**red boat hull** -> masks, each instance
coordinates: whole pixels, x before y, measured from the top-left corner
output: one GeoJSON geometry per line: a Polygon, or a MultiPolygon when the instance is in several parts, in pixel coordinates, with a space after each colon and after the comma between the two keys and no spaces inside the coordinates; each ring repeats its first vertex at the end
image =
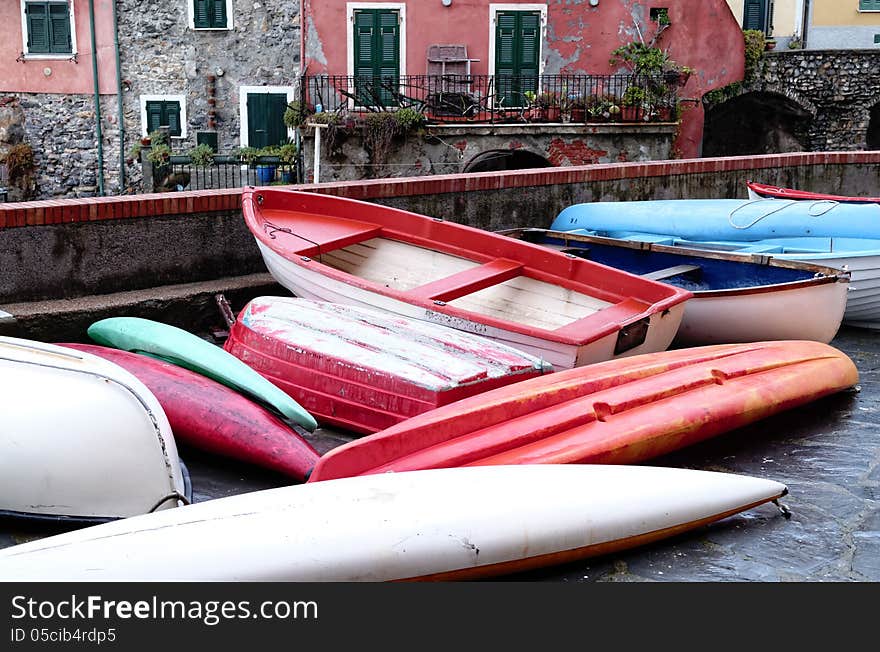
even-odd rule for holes
{"type": "Polygon", "coordinates": [[[310,444],[265,409],[231,389],[195,372],[150,357],[101,346],[78,344],[60,344],[66,347],[93,354],[117,364],[137,377],[155,395],[167,416],[176,440],[196,448],[218,455],[235,459],[279,472],[301,481],[318,460],[319,454],[310,444]]]}
{"type": "Polygon", "coordinates": [[[773,198],[799,200],[832,201],[847,203],[880,203],[880,197],[864,197],[844,196],[812,192],[769,185],[748,181],[746,186],[756,195],[766,198],[773,198]]]}
{"type": "Polygon", "coordinates": [[[477,336],[436,325],[372,310],[290,297],[257,297],[245,307],[232,327],[224,348],[279,387],[322,422],[364,434],[385,429],[413,416],[476,394],[553,371],[537,358],[477,336]]]}
{"type": "Polygon", "coordinates": [[[809,341],[781,341],[699,347],[631,357],[563,371],[496,390],[414,417],[394,427],[330,451],[323,456],[309,478],[309,482],[371,473],[472,465],[555,463],[633,464],[653,458],[855,385],[859,371],[846,355],[828,345],[809,341]]]}

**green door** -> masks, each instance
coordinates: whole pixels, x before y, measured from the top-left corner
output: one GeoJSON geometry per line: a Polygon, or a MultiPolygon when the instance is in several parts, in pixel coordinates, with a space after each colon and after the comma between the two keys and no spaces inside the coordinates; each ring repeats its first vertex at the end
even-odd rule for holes
{"type": "Polygon", "coordinates": [[[394,96],[399,84],[400,66],[400,37],[399,14],[398,10],[376,9],[354,10],[354,71],[357,100],[360,106],[392,106],[396,104],[394,96]]]}
{"type": "Polygon", "coordinates": [[[248,143],[250,147],[260,148],[272,145],[280,145],[288,139],[287,128],[284,123],[283,118],[288,102],[286,94],[280,93],[248,93],[247,98],[248,124],[248,143]]]}
{"type": "Polygon", "coordinates": [[[758,30],[766,33],[767,23],[767,0],[745,0],[744,4],[743,25],[743,30],[758,30]]]}
{"type": "Polygon", "coordinates": [[[496,12],[495,49],[496,103],[502,106],[523,106],[526,102],[524,93],[529,92],[537,92],[540,56],[541,18],[540,12],[510,11],[496,12]]]}

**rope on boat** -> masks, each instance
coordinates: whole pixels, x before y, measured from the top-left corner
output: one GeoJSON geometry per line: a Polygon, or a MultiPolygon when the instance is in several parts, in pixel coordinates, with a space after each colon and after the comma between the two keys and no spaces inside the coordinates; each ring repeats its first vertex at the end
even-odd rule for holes
{"type": "MultiPolygon", "coordinates": [[[[728,221],[731,227],[739,230],[748,229],[767,217],[805,200],[783,200],[760,198],[747,201],[729,212],[728,221]],[[733,222],[733,214],[749,205],[764,202],[781,203],[782,205],[759,216],[749,223],[745,225],[738,225],[733,222]]],[[[812,217],[821,217],[835,208],[840,203],[834,200],[818,200],[811,203],[808,209],[808,215],[812,217]],[[813,207],[821,204],[830,204],[827,208],[816,213],[813,212],[813,207]]]]}

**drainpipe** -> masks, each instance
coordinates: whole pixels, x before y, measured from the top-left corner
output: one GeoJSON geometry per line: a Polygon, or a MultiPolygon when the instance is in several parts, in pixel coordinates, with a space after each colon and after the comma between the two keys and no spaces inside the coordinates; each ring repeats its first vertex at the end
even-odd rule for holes
{"type": "Polygon", "coordinates": [[[120,56],[118,25],[117,4],[116,0],[111,0],[113,19],[113,29],[117,93],[118,103],[119,149],[119,174],[120,194],[125,191],[125,135],[124,120],[123,97],[120,56]]]}
{"type": "Polygon", "coordinates": [[[99,87],[98,68],[97,58],[98,56],[96,43],[95,26],[94,0],[89,0],[89,16],[92,56],[93,81],[94,89],[96,121],[96,129],[98,164],[97,181],[98,179],[98,192],[99,196],[104,196],[103,163],[103,151],[99,87]]]}

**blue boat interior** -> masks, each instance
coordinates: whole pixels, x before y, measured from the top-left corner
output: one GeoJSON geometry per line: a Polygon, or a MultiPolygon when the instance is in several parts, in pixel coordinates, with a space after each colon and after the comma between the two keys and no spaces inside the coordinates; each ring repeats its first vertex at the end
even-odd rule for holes
{"type": "Polygon", "coordinates": [[[692,291],[708,291],[746,288],[792,282],[813,278],[812,272],[743,261],[734,261],[682,254],[678,254],[595,243],[569,240],[533,232],[529,235],[524,234],[524,239],[541,244],[563,247],[562,251],[595,262],[639,275],[680,267],[682,272],[657,280],[692,291]]]}

